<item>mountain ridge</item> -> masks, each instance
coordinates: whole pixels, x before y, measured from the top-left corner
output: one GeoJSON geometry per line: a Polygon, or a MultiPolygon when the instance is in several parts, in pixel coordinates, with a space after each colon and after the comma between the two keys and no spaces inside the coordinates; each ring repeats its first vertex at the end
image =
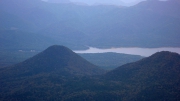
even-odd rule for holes
{"type": "MultiPolygon", "coordinates": [[[[128,69],[132,69],[132,71],[135,70],[134,72],[136,72],[136,70],[145,69],[143,70],[149,69],[153,69],[151,68],[157,69],[158,69],[158,68],[162,70],[164,65],[164,70],[166,66],[166,68],[169,68],[168,65],[173,67],[174,65],[178,65],[176,66],[180,65],[180,63],[177,62],[180,61],[180,55],[177,53],[165,51],[161,51],[163,52],[158,52],[150,56],[151,57],[144,58],[136,62],[126,64],[117,68],[116,69],[111,71],[104,75],[115,74],[115,72],[118,73],[121,71],[120,75],[121,73],[125,74],[122,72],[127,70],[127,68],[128,66],[128,69]],[[160,66],[163,65],[161,68],[157,66],[160,65],[160,66]],[[123,71],[120,70],[122,69],[123,71]]],[[[126,73],[129,74],[131,75],[131,73],[126,73]]],[[[177,67],[176,67],[177,69],[179,68],[177,67]]],[[[123,77],[122,75],[121,77],[123,77]]]]}
{"type": "Polygon", "coordinates": [[[60,37],[62,42],[71,44],[70,47],[73,48],[75,42],[77,47],[81,47],[87,45],[100,48],[100,47],[104,47],[108,48],[113,47],[179,47],[179,41],[180,24],[180,20],[179,5],[178,0],[160,1],[153,0],[144,1],[134,6],[128,7],[107,6],[103,5],[97,6],[83,6],[73,4],[49,3],[37,1],[35,2],[29,0],[21,2],[21,0],[17,1],[17,4],[9,1],[5,1],[0,2],[0,6],[1,10],[8,13],[4,15],[3,19],[6,18],[8,19],[2,20],[6,25],[10,24],[7,26],[0,25],[1,26],[6,27],[10,29],[12,26],[21,30],[25,30],[34,32],[42,34],[53,37],[54,40],[59,40],[60,37]],[[71,36],[78,36],[81,40],[77,40],[71,36]],[[9,15],[13,15],[11,23],[8,22],[11,16],[9,15]],[[68,35],[64,39],[63,35],[68,35]],[[21,6],[15,6],[19,4],[21,6]],[[14,22],[20,23],[18,24],[12,22],[14,22]],[[23,24],[27,24],[24,27],[23,24]],[[29,26],[31,28],[25,28],[29,26]],[[68,34],[69,32],[74,34],[68,34]],[[83,39],[88,39],[84,41],[83,39]]]}
{"type": "MultiPolygon", "coordinates": [[[[104,74],[98,76],[84,75],[86,76],[80,75],[73,75],[77,73],[67,72],[63,70],[60,73],[58,69],[54,71],[48,70],[44,72],[27,76],[27,75],[22,74],[18,76],[10,74],[15,72],[20,71],[21,68],[15,68],[16,71],[14,71],[10,68],[5,69],[0,68],[0,78],[1,88],[0,99],[7,100],[13,100],[18,99],[19,101],[28,100],[36,100],[34,101],[43,100],[63,100],[67,101],[72,100],[85,100],[90,101],[94,100],[96,101],[100,100],[107,101],[111,100],[114,101],[150,101],[154,100],[161,101],[166,100],[171,101],[175,101],[180,99],[179,95],[180,89],[180,55],[176,53],[168,52],[158,52],[149,57],[143,59],[136,62],[126,64],[104,74]],[[11,71],[13,72],[7,72],[11,71]]],[[[54,46],[50,47],[41,54],[37,55],[35,61],[38,61],[37,57],[43,54],[48,54],[50,56],[56,57],[56,55],[58,59],[58,54],[54,54],[59,50],[67,50],[63,46],[59,47],[54,46]],[[56,52],[53,54],[49,54],[49,53],[56,52]]],[[[71,50],[68,49],[66,55],[69,50],[71,54],[71,50]]],[[[51,67],[54,69],[53,64],[51,67]]],[[[52,62],[50,59],[48,62],[52,62]]],[[[22,70],[24,72],[28,71],[22,70]]],[[[41,61],[43,60],[39,58],[41,61]]],[[[30,66],[31,68],[34,66],[30,66]]],[[[16,65],[20,66],[19,64],[16,65]]]]}
{"type": "Polygon", "coordinates": [[[176,53],[164,51],[156,53],[149,57],[143,59],[136,62],[127,64],[119,67],[105,74],[103,78],[111,81],[122,82],[124,86],[128,86],[128,90],[129,90],[127,93],[129,96],[132,94],[134,95],[129,98],[129,100],[133,100],[138,101],[144,99],[142,100],[148,101],[157,100],[159,101],[164,99],[174,101],[178,99],[180,99],[179,96],[180,88],[180,55],[176,53]]]}

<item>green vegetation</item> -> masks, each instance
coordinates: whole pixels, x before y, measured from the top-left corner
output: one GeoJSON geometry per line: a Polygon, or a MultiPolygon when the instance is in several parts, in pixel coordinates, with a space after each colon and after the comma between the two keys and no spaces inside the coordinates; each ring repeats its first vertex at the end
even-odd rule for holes
{"type": "Polygon", "coordinates": [[[171,101],[175,101],[180,100],[180,88],[179,90],[180,84],[180,55],[175,53],[167,52],[160,52],[136,62],[126,64],[106,73],[102,70],[95,66],[91,64],[67,48],[63,46],[55,46],[50,47],[44,51],[25,61],[15,65],[0,69],[0,85],[1,83],[0,91],[0,100],[7,101],[11,100],[25,101],[23,100],[30,101],[32,100],[37,101],[44,101],[42,100],[51,101],[51,100],[58,101],[60,100],[65,101],[70,101],[74,100],[77,101],[82,100],[93,101],[91,100],[97,101],[102,100],[107,101],[111,100],[112,101],[153,101],[151,100],[161,101],[166,100],[171,101]]]}

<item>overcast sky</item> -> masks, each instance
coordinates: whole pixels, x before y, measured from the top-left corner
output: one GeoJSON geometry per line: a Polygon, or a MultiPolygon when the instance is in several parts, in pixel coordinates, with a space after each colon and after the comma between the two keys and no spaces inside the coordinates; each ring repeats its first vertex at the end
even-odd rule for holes
{"type": "MultiPolygon", "coordinates": [[[[144,0],[67,0],[73,2],[77,2],[84,3],[89,5],[100,4],[108,4],[119,5],[123,5],[125,3],[130,3],[135,4],[141,1],[146,1],[144,0]]],[[[42,0],[45,1],[49,1],[47,0],[42,0]]],[[[57,0],[52,0],[55,1],[59,1],[57,0]]],[[[66,1],[64,0],[59,0],[62,1],[66,1]]]]}
{"type": "MultiPolygon", "coordinates": [[[[60,2],[65,2],[69,1],[74,2],[84,3],[89,5],[100,4],[105,4],[116,5],[131,6],[136,4],[142,1],[147,1],[145,0],[48,0],[50,1],[57,2],[62,1],[60,2]]],[[[49,1],[47,0],[41,0],[44,1],[49,1]]],[[[162,1],[167,1],[165,0],[159,0],[162,1]]]]}
{"type": "Polygon", "coordinates": [[[93,3],[109,3],[118,2],[116,3],[123,1],[121,2],[128,3],[139,1],[143,1],[141,0],[69,0],[75,2],[80,2],[93,3]]]}

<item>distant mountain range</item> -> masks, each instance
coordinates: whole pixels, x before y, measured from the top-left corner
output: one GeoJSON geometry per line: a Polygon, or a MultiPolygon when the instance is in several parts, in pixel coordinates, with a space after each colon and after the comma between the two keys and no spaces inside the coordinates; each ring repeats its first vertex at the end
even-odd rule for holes
{"type": "Polygon", "coordinates": [[[179,8],[180,10],[180,4],[178,0],[170,0],[166,1],[150,0],[144,1],[134,6],[128,7],[121,7],[110,5],[96,5],[92,6],[82,5],[78,5],[70,3],[53,3],[43,2],[40,0],[1,0],[0,5],[0,23],[0,30],[8,30],[13,29],[22,30],[25,32],[37,33],[51,38],[57,42],[58,44],[65,45],[72,49],[79,49],[86,48],[83,46],[87,45],[95,47],[107,48],[112,47],[179,47],[180,17],[179,8]]]}
{"type": "Polygon", "coordinates": [[[44,51],[33,57],[15,65],[0,69],[0,81],[1,85],[0,90],[0,100],[6,101],[13,100],[23,101],[36,100],[34,101],[44,100],[49,101],[54,100],[56,101],[61,100],[65,101],[76,100],[86,100],[90,101],[94,100],[115,101],[144,101],[142,100],[149,101],[155,100],[160,101],[166,100],[171,101],[176,101],[180,100],[180,74],[180,55],[176,53],[166,52],[160,52],[156,53],[151,56],[138,61],[133,63],[126,64],[106,73],[94,65],[88,62],[73,52],[69,49],[63,46],[54,45],[48,48],[44,51]]]}
{"type": "Polygon", "coordinates": [[[15,29],[10,29],[12,30],[0,30],[0,47],[1,45],[0,51],[17,51],[21,50],[24,51],[28,51],[32,50],[41,51],[43,49],[44,49],[49,46],[54,44],[55,43],[57,42],[52,39],[48,37],[41,35],[32,33],[19,30],[15,29]]]}

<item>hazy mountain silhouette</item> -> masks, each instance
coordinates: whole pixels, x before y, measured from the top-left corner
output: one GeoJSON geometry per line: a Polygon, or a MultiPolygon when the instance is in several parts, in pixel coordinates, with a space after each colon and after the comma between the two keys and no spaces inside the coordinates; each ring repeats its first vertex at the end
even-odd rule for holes
{"type": "MultiPolygon", "coordinates": [[[[180,22],[180,12],[179,14],[180,5],[178,0],[170,0],[166,1],[150,0],[144,1],[134,6],[130,7],[124,7],[101,5],[97,6],[93,6],[77,5],[70,3],[49,3],[37,0],[32,1],[28,0],[15,0],[17,1],[9,0],[1,0],[0,5],[1,11],[5,17],[0,17],[5,25],[5,29],[16,28],[22,30],[40,33],[49,36],[53,36],[54,40],[60,40],[65,43],[73,44],[75,43],[77,48],[86,45],[97,47],[121,47],[126,46],[130,47],[134,46],[139,47],[175,47],[179,46],[179,42],[180,22]],[[7,19],[11,19],[9,23],[7,19]],[[66,35],[64,39],[62,35],[66,35]],[[77,35],[80,40],[77,40],[77,35]],[[76,34],[73,36],[72,33],[76,34]]],[[[1,22],[0,26],[4,26],[1,22]]],[[[72,47],[73,45],[67,45],[72,47]]]]}
{"type": "Polygon", "coordinates": [[[171,45],[175,46],[178,41],[176,37],[179,37],[178,33],[180,32],[179,27],[180,29],[179,14],[178,9],[180,9],[176,0],[162,1],[153,1],[149,0],[151,1],[145,1],[141,3],[131,7],[121,9],[117,8],[103,16],[103,17],[99,18],[96,24],[99,23],[104,22],[98,26],[96,26],[97,28],[96,32],[92,32],[95,33],[96,39],[91,43],[92,45],[103,46],[102,43],[108,45],[106,46],[111,46],[111,43],[119,43],[116,45],[129,46],[135,46],[142,47],[146,46],[153,47],[163,47],[167,45],[171,45]],[[111,18],[116,20],[107,20],[111,18]],[[103,25],[107,25],[108,26],[103,26],[103,25]],[[169,41],[164,41],[164,40],[168,40],[169,41]],[[166,8],[169,7],[169,9],[166,8]],[[105,22],[102,21],[107,21],[105,22]],[[107,40],[105,41],[102,40],[107,40]]]}
{"type": "Polygon", "coordinates": [[[47,47],[54,44],[55,43],[57,42],[48,37],[45,37],[45,36],[33,33],[22,31],[15,28],[13,30],[13,28],[10,30],[0,30],[0,52],[1,50],[8,51],[6,50],[11,51],[16,51],[20,50],[24,51],[28,51],[32,50],[41,51],[47,47]]]}
{"type": "MultiPolygon", "coordinates": [[[[21,30],[33,32],[35,32],[40,29],[46,27],[52,23],[56,22],[57,21],[55,16],[52,13],[45,10],[42,7],[45,5],[43,1],[39,0],[2,0],[0,3],[0,8],[3,12],[7,12],[7,13],[12,15],[11,21],[8,20],[10,18],[6,18],[5,22],[7,19],[8,21],[5,23],[9,23],[10,28],[11,26],[17,28],[21,30]],[[19,27],[22,24],[20,23],[25,23],[24,25],[25,27],[28,26],[28,28],[24,29],[24,27],[19,27]],[[17,18],[21,20],[23,22],[17,22],[17,18]],[[16,23],[12,23],[15,19],[16,23]],[[14,17],[15,15],[16,19],[14,17]],[[20,25],[18,25],[19,23],[20,25]]],[[[7,15],[2,15],[5,16],[7,15]]]]}
{"type": "Polygon", "coordinates": [[[13,29],[21,29],[30,30],[28,31],[32,30],[31,27],[32,27],[31,24],[25,21],[19,17],[10,13],[3,11],[0,9],[1,16],[0,17],[0,22],[1,22],[0,26],[0,30],[4,30],[4,29],[8,30],[13,29]]]}

